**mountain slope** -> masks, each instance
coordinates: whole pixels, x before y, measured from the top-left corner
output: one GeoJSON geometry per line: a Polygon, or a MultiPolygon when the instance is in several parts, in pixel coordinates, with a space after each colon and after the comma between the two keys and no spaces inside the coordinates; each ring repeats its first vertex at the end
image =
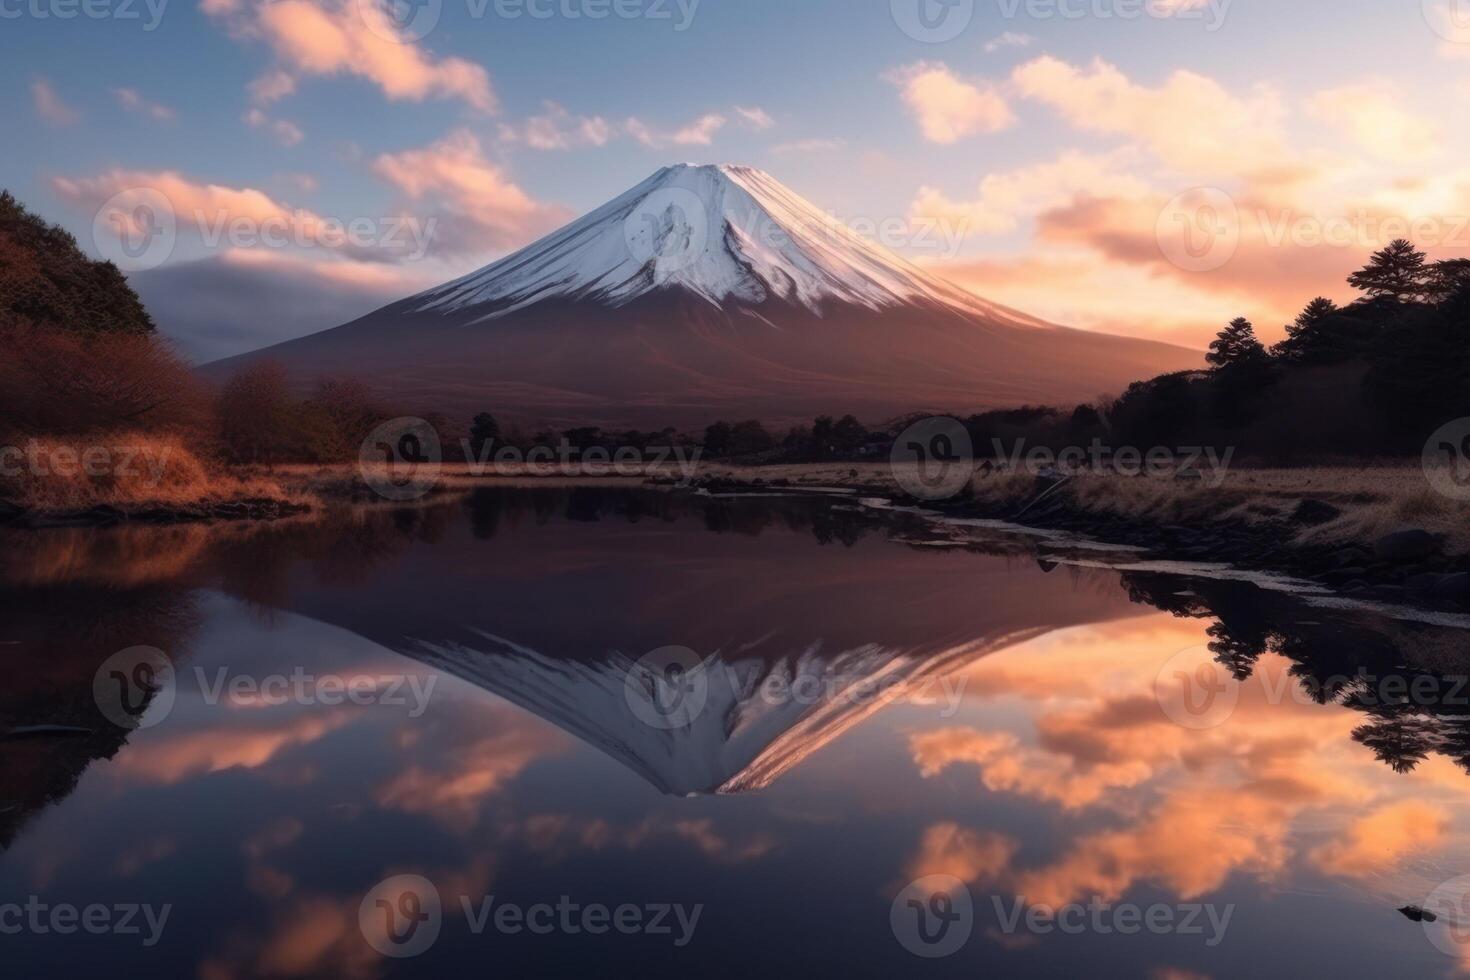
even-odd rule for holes
{"type": "Polygon", "coordinates": [[[756,417],[774,423],[808,420],[816,414],[852,412],[874,422],[912,411],[963,411],[1028,402],[1081,402],[1158,373],[1199,366],[1199,353],[1148,342],[1064,329],[986,302],[863,240],[761,171],[745,167],[667,167],[618,198],[527,248],[464,278],[407,299],[344,326],[204,368],[217,378],[258,357],[278,357],[303,386],[320,374],[358,374],[407,407],[459,414],[485,410],[530,423],[692,428],[722,417],[756,417]]]}

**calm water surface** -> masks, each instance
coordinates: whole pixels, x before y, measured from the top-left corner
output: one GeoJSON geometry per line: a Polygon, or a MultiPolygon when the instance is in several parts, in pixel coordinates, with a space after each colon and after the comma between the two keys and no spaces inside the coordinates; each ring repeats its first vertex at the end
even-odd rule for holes
{"type": "Polygon", "coordinates": [[[1319,606],[1247,584],[1070,565],[1028,539],[991,535],[957,548],[916,525],[817,499],[707,499],[634,489],[494,487],[418,509],[362,509],[301,526],[61,532],[4,537],[0,595],[0,949],[7,976],[388,977],[501,976],[1148,976],[1453,975],[1455,915],[1427,928],[1395,912],[1470,870],[1470,694],[1455,681],[1470,651],[1465,632],[1319,606]],[[5,916],[4,903],[170,909],[160,930],[64,933],[5,916]],[[171,664],[126,729],[103,716],[126,691],[103,663],[139,645],[163,651],[171,664]],[[669,688],[634,663],[673,646],[704,661],[669,688]],[[1140,928],[1122,906],[1171,915],[1174,929],[1140,928]],[[404,874],[429,881],[440,903],[430,936],[431,897],[405,891],[404,874]],[[1026,907],[1097,907],[1028,924],[1026,907]],[[552,928],[533,931],[493,912],[507,905],[552,928]],[[581,911],[626,906],[623,931],[581,911]],[[948,893],[903,890],[918,879],[955,882],[948,893]]]}

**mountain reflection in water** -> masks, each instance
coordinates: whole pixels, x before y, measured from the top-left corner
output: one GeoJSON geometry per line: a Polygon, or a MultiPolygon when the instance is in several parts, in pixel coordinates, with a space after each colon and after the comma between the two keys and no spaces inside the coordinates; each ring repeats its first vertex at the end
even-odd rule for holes
{"type": "Polygon", "coordinates": [[[17,974],[120,967],[197,976],[432,976],[461,967],[555,976],[605,963],[651,975],[745,975],[753,971],[960,975],[1089,972],[1184,977],[1456,966],[1394,910],[1464,872],[1470,728],[1463,633],[1322,610],[1247,584],[1054,565],[1023,540],[994,536],[967,548],[928,548],[917,520],[804,498],[710,499],[631,488],[493,486],[423,508],[362,508],[277,526],[141,528],[5,536],[0,585],[0,649],[12,669],[0,705],[0,886],[53,901],[148,901],[175,905],[167,939],[147,950],[113,936],[0,936],[17,974]],[[379,880],[396,873],[425,874],[444,895],[496,895],[511,901],[698,902],[707,906],[693,941],[679,949],[652,936],[473,936],[460,923],[420,959],[385,960],[362,941],[357,906],[379,880]],[[1233,903],[1229,937],[1007,934],[991,898],[1033,902],[1233,903]],[[976,897],[976,934],[957,956],[914,960],[889,932],[889,902],[907,882],[932,873],[959,877],[976,897]],[[177,702],[160,723],[128,733],[100,717],[92,689],[101,662],[139,644],[165,649],[178,668],[177,702]],[[429,699],[419,714],[394,704],[276,704],[205,697],[222,679],[302,673],[399,679],[429,699]],[[641,721],[627,699],[628,666],[652,649],[692,649],[709,667],[709,696],[690,724],[665,728],[641,721]],[[1229,671],[1228,702],[1168,703],[1160,685],[1218,686],[1229,671]]]}

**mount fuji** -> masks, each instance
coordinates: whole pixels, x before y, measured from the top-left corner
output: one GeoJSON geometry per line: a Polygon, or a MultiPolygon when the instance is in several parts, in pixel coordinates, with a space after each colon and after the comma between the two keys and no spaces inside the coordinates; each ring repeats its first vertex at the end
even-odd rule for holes
{"type": "Polygon", "coordinates": [[[526,424],[699,427],[721,418],[757,418],[778,424],[849,412],[873,423],[916,411],[967,411],[1028,403],[1073,404],[1168,371],[1197,367],[1202,356],[1184,348],[1058,327],[975,296],[867,241],[762,171],[744,167],[679,165],[662,169],[621,196],[532,245],[463,278],[411,297],[343,326],[206,366],[205,374],[221,378],[255,359],[278,359],[303,388],[322,375],[357,375],[401,406],[462,415],[486,410],[526,424]]]}

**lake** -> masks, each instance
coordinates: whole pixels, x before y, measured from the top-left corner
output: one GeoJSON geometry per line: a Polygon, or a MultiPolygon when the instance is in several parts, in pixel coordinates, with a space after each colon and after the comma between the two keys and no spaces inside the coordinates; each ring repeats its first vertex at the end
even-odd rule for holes
{"type": "Polygon", "coordinates": [[[947,526],[847,496],[700,496],[630,486],[494,485],[420,506],[343,509],[317,520],[271,524],[12,533],[0,539],[0,650],[10,671],[0,702],[0,943],[8,976],[135,975],[225,977],[647,976],[1145,976],[1439,975],[1470,967],[1470,879],[1470,709],[1464,624],[1411,611],[1362,608],[1282,582],[1131,563],[1127,553],[976,524],[947,526]],[[1411,921],[1405,905],[1436,911],[1435,923],[1411,921]]]}

